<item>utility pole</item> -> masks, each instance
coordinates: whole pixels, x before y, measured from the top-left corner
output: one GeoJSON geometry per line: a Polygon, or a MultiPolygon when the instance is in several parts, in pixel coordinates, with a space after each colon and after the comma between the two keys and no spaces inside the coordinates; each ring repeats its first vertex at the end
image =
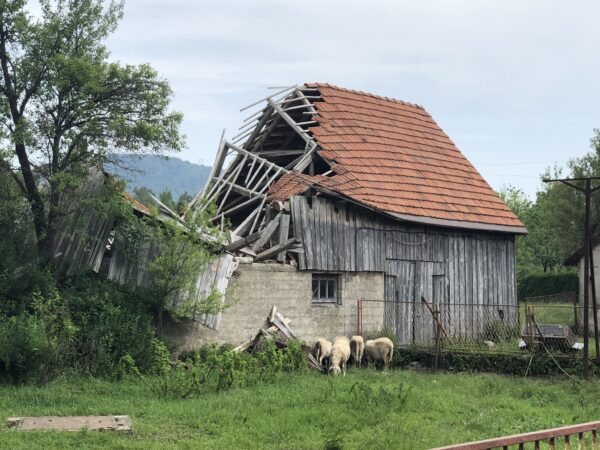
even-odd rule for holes
{"type": "MultiPolygon", "coordinates": [[[[553,179],[543,179],[544,183],[555,182],[560,182],[584,194],[585,203],[584,218],[584,237],[583,241],[584,259],[584,307],[583,330],[584,338],[583,361],[583,374],[584,378],[588,378],[589,374],[589,315],[590,273],[590,267],[592,263],[592,243],[590,225],[591,195],[600,188],[600,184],[593,187],[591,184],[592,180],[599,180],[600,177],[581,177],[579,178],[553,179]],[[585,181],[583,188],[572,182],[585,181]]],[[[600,344],[598,341],[598,334],[597,317],[594,316],[596,352],[596,359],[598,362],[599,354],[598,348],[600,344]]],[[[596,316],[597,304],[594,285],[593,290],[593,301],[594,313],[596,316]]],[[[592,265],[591,272],[594,270],[592,265]]]]}

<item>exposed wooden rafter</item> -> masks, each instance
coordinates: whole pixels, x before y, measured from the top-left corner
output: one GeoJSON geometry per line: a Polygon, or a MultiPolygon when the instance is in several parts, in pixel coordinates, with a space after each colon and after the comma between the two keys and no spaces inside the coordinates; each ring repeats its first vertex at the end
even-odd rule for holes
{"type": "Polygon", "coordinates": [[[318,146],[308,129],[316,124],[311,116],[319,115],[312,103],[320,98],[317,90],[303,86],[292,86],[280,90],[242,109],[243,111],[262,104],[258,110],[245,119],[237,134],[230,141],[222,137],[214,166],[206,186],[189,204],[192,209],[203,208],[212,203],[217,204],[213,222],[222,224],[226,220],[233,221],[232,234],[236,240],[225,247],[227,251],[241,251],[248,256],[257,251],[256,260],[273,258],[285,262],[285,251],[293,248],[297,242],[289,235],[289,215],[280,212],[272,221],[265,209],[268,189],[283,175],[293,170],[303,171],[312,164],[318,146]],[[223,170],[226,161],[229,161],[227,168],[223,170]],[[264,249],[269,243],[275,246],[264,249]]]}

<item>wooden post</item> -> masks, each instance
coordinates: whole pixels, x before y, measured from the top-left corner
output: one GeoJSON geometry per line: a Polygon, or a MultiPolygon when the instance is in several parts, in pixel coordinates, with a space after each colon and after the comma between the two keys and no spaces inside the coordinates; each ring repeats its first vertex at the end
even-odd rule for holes
{"type": "Polygon", "coordinates": [[[434,304],[434,313],[435,339],[436,343],[435,349],[435,353],[434,370],[437,371],[439,364],[439,358],[441,350],[441,341],[442,333],[440,317],[440,309],[438,304],[434,304]]]}
{"type": "Polygon", "coordinates": [[[577,302],[578,304],[578,297],[576,293],[575,293],[572,298],[574,317],[574,331],[577,335],[579,333],[579,329],[580,325],[579,324],[578,307],[577,302]]]}
{"type": "Polygon", "coordinates": [[[529,338],[529,349],[532,353],[534,350],[534,342],[535,342],[533,326],[533,307],[528,306],[526,310],[526,328],[529,332],[528,338],[529,338]]]}
{"type": "Polygon", "coordinates": [[[600,189],[600,184],[592,187],[591,182],[592,179],[598,180],[600,177],[577,177],[579,178],[556,179],[544,179],[543,182],[560,182],[583,193],[585,200],[584,223],[584,238],[583,242],[584,258],[584,317],[583,330],[584,338],[583,361],[583,375],[585,379],[589,376],[589,292],[590,268],[590,252],[591,242],[590,219],[590,206],[592,193],[600,189]],[[585,186],[582,188],[573,182],[585,181],[585,186]]]}
{"type": "Polygon", "coordinates": [[[583,361],[583,377],[588,379],[589,373],[589,300],[590,256],[589,252],[590,246],[590,216],[591,186],[591,181],[588,179],[585,180],[585,189],[584,193],[585,199],[584,224],[584,278],[584,315],[583,332],[584,336],[583,361]]]}
{"type": "Polygon", "coordinates": [[[357,302],[357,335],[363,336],[362,335],[362,311],[363,303],[362,299],[358,299],[357,302]]]}
{"type": "Polygon", "coordinates": [[[600,363],[600,346],[598,324],[598,311],[596,290],[594,266],[593,249],[592,241],[590,235],[589,246],[590,270],[590,277],[592,297],[592,304],[594,327],[595,351],[596,355],[595,360],[597,364],[600,363]]]}

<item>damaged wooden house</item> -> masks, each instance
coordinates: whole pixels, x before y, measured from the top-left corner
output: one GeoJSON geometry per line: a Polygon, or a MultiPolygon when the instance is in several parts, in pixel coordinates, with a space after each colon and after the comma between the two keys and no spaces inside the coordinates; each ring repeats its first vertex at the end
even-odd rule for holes
{"type": "Polygon", "coordinates": [[[190,205],[195,209],[205,207],[207,201],[216,204],[215,223],[226,224],[232,232],[223,252],[238,263],[227,293],[236,301],[211,327],[195,322],[173,324],[166,332],[181,342],[183,348],[192,348],[208,342],[241,343],[257,333],[274,305],[289,318],[295,334],[310,342],[320,336],[352,335],[359,331],[366,335],[386,327],[394,331],[403,346],[429,340],[433,335],[432,318],[421,302],[422,296],[431,304],[457,306],[442,313],[445,328],[452,336],[475,338],[487,321],[505,320],[505,310],[516,306],[515,235],[527,233],[523,225],[421,105],[323,84],[306,84],[285,89],[253,105],[257,111],[245,120],[237,136],[221,140],[209,182],[190,205]]]}

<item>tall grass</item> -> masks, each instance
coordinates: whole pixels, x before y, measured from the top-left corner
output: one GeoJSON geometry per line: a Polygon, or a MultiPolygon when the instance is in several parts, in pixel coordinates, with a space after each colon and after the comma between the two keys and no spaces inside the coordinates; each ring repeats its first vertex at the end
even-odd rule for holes
{"type": "Polygon", "coordinates": [[[600,402],[599,381],[573,382],[560,379],[537,380],[486,375],[416,373],[408,371],[350,370],[346,377],[330,377],[312,372],[299,374],[292,373],[278,380],[219,392],[208,392],[186,399],[170,397],[161,398],[146,384],[135,381],[108,382],[87,378],[58,380],[45,387],[3,387],[0,393],[0,416],[43,415],[129,414],[133,421],[133,432],[129,434],[83,432],[32,432],[0,431],[0,447],[13,449],[84,448],[128,448],[149,450],[166,448],[233,449],[341,449],[420,449],[589,421],[598,419],[597,406],[600,402]]]}

